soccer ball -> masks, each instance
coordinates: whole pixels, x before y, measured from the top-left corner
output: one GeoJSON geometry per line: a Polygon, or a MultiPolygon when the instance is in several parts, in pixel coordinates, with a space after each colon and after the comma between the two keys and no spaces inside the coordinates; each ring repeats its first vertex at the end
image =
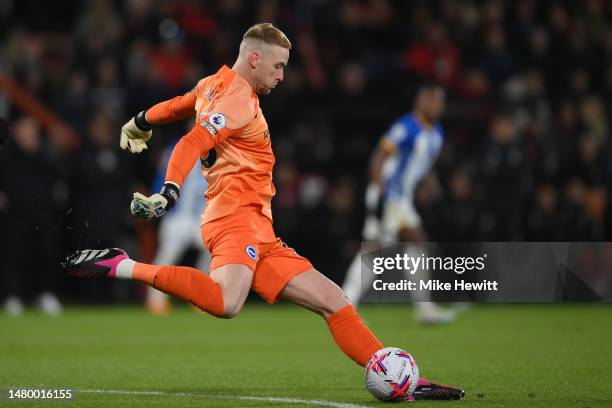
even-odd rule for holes
{"type": "Polygon", "coordinates": [[[419,380],[419,370],[413,357],[408,353],[400,348],[388,347],[377,351],[367,363],[365,371],[365,381],[368,391],[375,397],[380,400],[387,401],[399,401],[409,399],[416,388],[419,380]]]}

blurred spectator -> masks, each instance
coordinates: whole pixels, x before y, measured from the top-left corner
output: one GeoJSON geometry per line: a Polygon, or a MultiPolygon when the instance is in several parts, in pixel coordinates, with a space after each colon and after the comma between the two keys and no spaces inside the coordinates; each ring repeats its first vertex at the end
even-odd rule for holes
{"type": "Polygon", "coordinates": [[[485,47],[480,64],[483,68],[491,82],[496,83],[501,83],[508,78],[513,73],[514,67],[514,62],[512,56],[507,49],[507,41],[505,31],[500,25],[497,24],[490,27],[485,31],[483,40],[485,47]]]}
{"type": "Polygon", "coordinates": [[[475,237],[480,214],[480,205],[478,201],[472,177],[466,168],[460,167],[451,174],[449,180],[447,188],[448,199],[444,200],[441,213],[443,233],[438,239],[453,242],[458,242],[475,237]]]}
{"type": "MultiPolygon", "coordinates": [[[[98,248],[125,246],[126,236],[133,234],[129,226],[129,204],[133,182],[125,161],[127,157],[122,154],[117,144],[114,130],[116,126],[107,114],[101,111],[94,114],[89,123],[86,141],[81,150],[77,152],[73,166],[71,184],[73,208],[71,212],[71,227],[76,246],[87,248],[98,248]]],[[[93,301],[106,299],[107,282],[89,281],[82,284],[89,300],[93,301]]]]}
{"type": "Polygon", "coordinates": [[[111,58],[106,58],[98,62],[96,73],[96,82],[91,90],[92,108],[98,111],[103,111],[108,117],[117,121],[121,118],[121,114],[124,110],[125,106],[125,91],[120,87],[117,61],[111,58]]]}
{"type": "Polygon", "coordinates": [[[530,241],[537,241],[544,242],[561,240],[563,236],[562,226],[559,222],[559,200],[557,192],[552,185],[542,185],[537,188],[537,192],[532,207],[527,215],[526,222],[526,239],[530,241]]]}
{"type": "Polygon", "coordinates": [[[40,125],[32,118],[25,117],[14,123],[12,135],[13,141],[0,151],[0,185],[3,192],[3,207],[6,212],[6,225],[2,230],[4,245],[8,250],[4,251],[1,263],[3,286],[6,292],[5,310],[12,315],[22,314],[24,305],[23,299],[32,295],[32,290],[39,294],[37,302],[44,312],[54,315],[61,313],[62,308],[54,294],[58,272],[57,250],[59,237],[57,227],[53,189],[55,181],[55,172],[51,162],[45,151],[45,143],[41,135],[40,125]]]}
{"type": "Polygon", "coordinates": [[[520,146],[514,125],[509,116],[500,112],[491,122],[489,138],[482,154],[481,168],[483,181],[483,195],[487,198],[483,204],[483,215],[480,221],[480,229],[483,237],[487,240],[520,240],[519,219],[524,198],[525,168],[525,158],[520,146]]]}
{"type": "Polygon", "coordinates": [[[579,177],[573,177],[565,185],[563,191],[563,196],[560,208],[560,223],[562,226],[564,236],[571,236],[574,241],[594,241],[601,237],[601,233],[593,221],[594,221],[584,206],[587,192],[584,182],[579,177]]]}
{"type": "Polygon", "coordinates": [[[461,64],[461,53],[452,41],[447,35],[445,27],[438,22],[430,22],[426,27],[426,38],[413,44],[407,49],[404,57],[407,68],[425,78],[436,81],[445,86],[453,86],[459,72],[461,64]]]}
{"type": "MultiPolygon", "coordinates": [[[[350,262],[359,246],[359,240],[354,238],[351,240],[346,237],[355,237],[360,231],[360,226],[355,221],[355,211],[353,198],[355,194],[354,187],[355,182],[350,176],[340,176],[332,185],[326,201],[326,211],[322,214],[321,223],[318,227],[317,235],[319,245],[324,249],[326,259],[319,263],[324,265],[331,279],[338,283],[342,283],[345,266],[350,262]]],[[[320,254],[316,259],[322,259],[320,254]]]]}
{"type": "Polygon", "coordinates": [[[423,232],[426,236],[426,241],[434,241],[445,240],[449,235],[448,226],[442,216],[443,211],[442,207],[446,201],[443,199],[442,190],[434,174],[430,173],[424,177],[416,189],[415,194],[415,206],[421,218],[423,226],[423,232]]]}
{"type": "Polygon", "coordinates": [[[126,203],[130,200],[131,177],[125,162],[126,157],[120,154],[120,150],[116,143],[113,123],[105,113],[99,112],[92,117],[89,123],[86,143],[78,153],[74,166],[72,183],[74,195],[74,214],[76,218],[76,223],[81,229],[80,239],[83,245],[90,246],[113,247],[118,245],[128,214],[126,203]]]}

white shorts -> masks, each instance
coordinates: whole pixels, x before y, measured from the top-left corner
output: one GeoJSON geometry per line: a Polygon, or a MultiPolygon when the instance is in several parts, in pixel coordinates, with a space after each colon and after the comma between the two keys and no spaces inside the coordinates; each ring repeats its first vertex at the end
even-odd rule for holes
{"type": "Polygon", "coordinates": [[[421,218],[410,201],[406,200],[387,200],[384,204],[382,219],[382,233],[381,240],[386,242],[395,241],[397,240],[397,234],[402,227],[415,228],[421,226],[421,218]]]}

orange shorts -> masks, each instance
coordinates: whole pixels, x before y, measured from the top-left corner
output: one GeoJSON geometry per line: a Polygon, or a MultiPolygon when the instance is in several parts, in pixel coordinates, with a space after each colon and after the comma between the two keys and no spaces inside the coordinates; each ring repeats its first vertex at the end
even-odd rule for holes
{"type": "Polygon", "coordinates": [[[267,303],[275,303],[278,299],[280,293],[291,279],[313,267],[309,260],[297,254],[295,250],[283,243],[275,234],[270,220],[261,213],[261,207],[257,205],[240,206],[233,214],[203,224],[201,228],[202,238],[212,256],[210,271],[227,264],[245,264],[254,271],[254,275],[251,289],[258,293],[267,303]]]}

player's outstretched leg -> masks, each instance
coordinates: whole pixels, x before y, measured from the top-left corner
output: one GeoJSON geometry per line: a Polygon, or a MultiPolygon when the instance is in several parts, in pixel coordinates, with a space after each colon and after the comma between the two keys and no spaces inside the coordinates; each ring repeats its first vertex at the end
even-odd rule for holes
{"type": "Polygon", "coordinates": [[[217,317],[229,318],[235,316],[240,310],[248,294],[253,273],[246,265],[225,265],[214,270],[209,276],[193,268],[174,266],[161,266],[138,263],[130,259],[123,250],[116,248],[100,250],[86,250],[78,251],[68,257],[64,265],[67,273],[72,276],[79,277],[104,277],[134,279],[148,284],[164,292],[190,302],[201,309],[217,317]]]}
{"type": "Polygon", "coordinates": [[[326,320],[332,335],[339,348],[350,358],[362,366],[366,365],[371,356],[383,346],[361,319],[340,288],[334,283],[315,269],[311,268],[292,279],[285,287],[281,293],[282,297],[319,314],[326,320]]]}
{"type": "MultiPolygon", "coordinates": [[[[283,290],[281,294],[282,297],[321,315],[327,322],[331,333],[339,348],[348,356],[360,365],[365,366],[373,354],[384,347],[361,319],[355,309],[348,301],[339,287],[319,272],[313,268],[292,279],[283,290]]],[[[416,399],[462,399],[464,395],[463,390],[433,383],[421,378],[412,396],[416,399]]]]}

